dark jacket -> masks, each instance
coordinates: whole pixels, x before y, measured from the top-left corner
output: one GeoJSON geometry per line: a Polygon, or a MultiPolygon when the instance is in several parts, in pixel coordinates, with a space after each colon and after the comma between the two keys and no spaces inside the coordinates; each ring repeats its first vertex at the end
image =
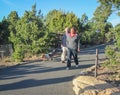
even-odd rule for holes
{"type": "Polygon", "coordinates": [[[63,34],[61,41],[61,46],[62,44],[65,48],[66,46],[66,41],[67,37],[66,34],[63,34]]]}

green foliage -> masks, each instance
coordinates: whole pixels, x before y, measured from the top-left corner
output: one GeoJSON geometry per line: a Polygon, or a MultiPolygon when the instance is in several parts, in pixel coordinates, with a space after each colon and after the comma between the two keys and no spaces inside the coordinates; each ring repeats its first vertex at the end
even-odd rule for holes
{"type": "Polygon", "coordinates": [[[83,32],[82,33],[91,29],[91,26],[89,26],[93,24],[89,22],[88,19],[87,15],[85,14],[84,13],[78,21],[78,28],[79,32],[83,32]]]}
{"type": "Polygon", "coordinates": [[[56,33],[64,32],[64,29],[67,27],[78,26],[78,19],[75,15],[75,14],[71,12],[72,13],[66,13],[60,10],[54,10],[50,11],[47,15],[45,21],[46,19],[46,24],[49,30],[50,31],[56,33]]]}
{"type": "Polygon", "coordinates": [[[51,48],[53,42],[54,44],[55,40],[55,37],[52,35],[47,31],[46,32],[43,36],[43,37],[38,40],[36,44],[34,44],[34,45],[38,44],[37,45],[36,51],[38,52],[42,52],[43,54],[43,52],[46,53],[47,53],[49,48],[51,48]]]}
{"type": "Polygon", "coordinates": [[[106,41],[106,39],[105,34],[109,32],[109,28],[110,28],[108,23],[107,22],[108,18],[111,14],[112,12],[111,7],[112,9],[112,4],[108,4],[108,6],[106,6],[106,5],[101,3],[100,6],[98,6],[94,13],[93,21],[94,23],[93,28],[95,31],[99,31],[100,33],[100,38],[102,43],[105,43],[106,41]]]}
{"type": "Polygon", "coordinates": [[[116,44],[117,46],[120,50],[120,24],[118,24],[115,28],[116,36],[115,34],[116,44]]]}
{"type": "Polygon", "coordinates": [[[19,14],[15,11],[10,11],[12,12],[8,15],[7,19],[10,23],[11,26],[11,24],[15,25],[15,24],[19,18],[18,15],[19,14]]]}
{"type": "Polygon", "coordinates": [[[64,31],[62,30],[64,29],[63,24],[65,23],[65,19],[64,15],[62,11],[54,10],[50,11],[47,15],[45,21],[46,19],[46,24],[49,30],[49,31],[54,32],[64,31]]]}
{"type": "Polygon", "coordinates": [[[72,27],[73,26],[78,27],[78,20],[77,16],[73,13],[72,12],[70,13],[66,13],[66,14],[65,18],[66,16],[65,21],[66,19],[64,27],[72,27]]]}
{"type": "Polygon", "coordinates": [[[116,56],[114,47],[113,49],[112,46],[107,46],[105,50],[105,53],[109,59],[113,59],[112,58],[114,59],[116,56]]]}
{"type": "Polygon", "coordinates": [[[105,53],[109,60],[108,63],[111,64],[119,64],[120,62],[120,25],[118,25],[113,29],[111,30],[113,31],[108,34],[107,35],[108,40],[110,41],[112,39],[113,40],[114,38],[115,43],[111,46],[107,46],[105,52],[105,53]]]}
{"type": "Polygon", "coordinates": [[[113,46],[107,46],[105,50],[105,53],[109,60],[110,65],[111,64],[115,64],[120,63],[116,60],[117,56],[115,49],[117,49],[113,46]]]}
{"type": "Polygon", "coordinates": [[[110,33],[109,31],[106,35],[106,38],[107,42],[110,42],[115,40],[115,33],[114,28],[111,28],[110,33]]]}
{"type": "Polygon", "coordinates": [[[96,33],[92,31],[86,31],[82,34],[81,38],[81,42],[83,42],[80,44],[90,44],[88,45],[92,44],[90,45],[94,44],[95,40],[96,33]]]}
{"type": "MultiPolygon", "coordinates": [[[[35,55],[40,53],[47,52],[49,47],[50,47],[53,40],[53,37],[49,34],[47,29],[44,25],[43,23],[42,16],[41,17],[40,12],[37,16],[35,5],[32,7],[32,11],[25,11],[24,15],[22,16],[24,17],[22,17],[16,21],[15,25],[13,24],[12,26],[12,22],[10,19],[12,27],[11,29],[10,27],[10,38],[9,38],[10,40],[13,44],[14,48],[13,59],[15,59],[15,61],[22,61],[24,57],[28,57],[32,55],[35,55]]],[[[11,17],[11,14],[10,17],[8,17],[13,19],[11,20],[14,20],[15,23],[15,18],[16,18],[15,16],[11,17]]],[[[12,14],[14,13],[10,13],[12,14]]]]}
{"type": "Polygon", "coordinates": [[[110,4],[112,4],[113,8],[120,9],[120,0],[99,0],[97,1],[101,2],[101,4],[108,6],[110,4]]]}
{"type": "Polygon", "coordinates": [[[94,13],[94,20],[98,22],[106,22],[112,11],[111,10],[112,5],[111,4],[108,6],[107,6],[100,4],[102,5],[98,6],[94,13]]]}
{"type": "Polygon", "coordinates": [[[8,15],[7,20],[5,17],[1,23],[0,21],[0,44],[12,42],[14,48],[13,59],[16,61],[22,61],[24,57],[27,57],[41,53],[45,53],[49,51],[47,49],[55,47],[56,43],[59,44],[59,42],[60,38],[55,34],[59,34],[63,33],[65,28],[75,26],[77,29],[80,36],[81,44],[89,45],[104,43],[107,41],[111,41],[112,40],[116,41],[116,45],[117,51],[113,52],[112,48],[110,48],[110,47],[106,49],[106,53],[108,57],[110,62],[114,63],[116,57],[119,61],[120,55],[119,51],[120,47],[120,35],[119,30],[120,32],[120,27],[119,25],[114,28],[113,27],[111,23],[107,22],[108,18],[112,13],[115,8],[115,11],[120,9],[120,1],[118,0],[97,0],[101,3],[100,4],[97,8],[94,13],[94,17],[90,20],[88,18],[86,14],[83,14],[80,19],[72,12],[65,12],[61,10],[53,10],[48,13],[46,17],[43,17],[41,10],[37,12],[36,8],[36,4],[33,5],[31,11],[25,11],[24,15],[21,17],[19,17],[16,11],[13,11],[8,15]]]}
{"type": "MultiPolygon", "coordinates": [[[[119,64],[120,62],[120,31],[119,33],[120,29],[120,25],[118,25],[114,28],[111,27],[110,30],[109,34],[108,32],[106,36],[108,41],[112,41],[110,40],[115,41],[115,44],[112,46],[106,47],[106,48],[105,52],[107,57],[109,58],[109,62],[107,63],[112,64],[119,64]]],[[[113,5],[112,6],[111,8],[112,12],[116,11],[120,9],[120,1],[118,0],[106,0],[102,1],[104,0],[98,0],[100,1],[102,5],[109,6],[113,5]]]]}
{"type": "Polygon", "coordinates": [[[23,61],[24,56],[24,52],[22,48],[22,46],[18,45],[17,45],[13,48],[15,48],[15,50],[13,54],[12,55],[12,61],[19,62],[23,61]]]}
{"type": "Polygon", "coordinates": [[[9,43],[9,39],[8,38],[10,34],[9,32],[8,25],[9,27],[9,23],[5,17],[2,21],[1,23],[0,21],[0,44],[5,44],[9,43]]]}

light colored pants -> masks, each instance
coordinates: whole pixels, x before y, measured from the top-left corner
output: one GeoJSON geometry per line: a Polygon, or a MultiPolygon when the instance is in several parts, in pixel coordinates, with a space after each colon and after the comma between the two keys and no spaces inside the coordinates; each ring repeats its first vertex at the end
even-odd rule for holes
{"type": "Polygon", "coordinates": [[[62,52],[61,57],[61,61],[65,61],[67,55],[68,49],[67,47],[62,47],[62,52]]]}

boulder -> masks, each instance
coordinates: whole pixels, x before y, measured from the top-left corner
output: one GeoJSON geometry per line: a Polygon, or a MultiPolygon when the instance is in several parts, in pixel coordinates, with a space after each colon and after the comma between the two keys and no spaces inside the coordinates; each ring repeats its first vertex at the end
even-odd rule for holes
{"type": "Polygon", "coordinates": [[[104,81],[98,79],[91,76],[86,76],[82,75],[77,77],[73,80],[73,86],[74,84],[73,91],[74,91],[76,95],[118,95],[119,94],[120,95],[120,90],[119,89],[114,87],[110,84],[104,81]]]}

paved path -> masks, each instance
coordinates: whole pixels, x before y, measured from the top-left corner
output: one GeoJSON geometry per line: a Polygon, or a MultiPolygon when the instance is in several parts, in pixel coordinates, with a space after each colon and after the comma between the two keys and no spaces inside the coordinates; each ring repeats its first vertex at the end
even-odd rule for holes
{"type": "MultiPolygon", "coordinates": [[[[80,65],[79,68],[76,68],[74,63],[72,63],[72,67],[70,70],[66,70],[66,64],[62,64],[59,60],[61,59],[59,57],[58,60],[54,61],[49,61],[51,62],[45,61],[47,62],[42,62],[38,61],[24,64],[18,66],[10,67],[5,69],[1,69],[0,72],[0,95],[74,95],[74,93],[72,89],[72,80],[80,71],[89,67],[93,65],[95,61],[95,48],[89,48],[91,49],[82,50],[79,56],[79,61],[80,65]]],[[[104,58],[103,49],[104,46],[101,46],[100,48],[99,59],[104,58]]]]}

